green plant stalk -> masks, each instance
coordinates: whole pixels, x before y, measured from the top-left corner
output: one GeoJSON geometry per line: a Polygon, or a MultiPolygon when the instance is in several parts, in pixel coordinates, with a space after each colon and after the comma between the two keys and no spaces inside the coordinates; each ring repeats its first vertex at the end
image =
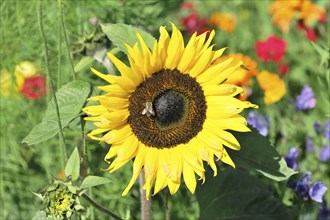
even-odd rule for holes
{"type": "Polygon", "coordinates": [[[93,207],[105,214],[111,217],[116,220],[121,220],[121,218],[107,209],[101,206],[91,199],[87,194],[83,193],[82,196],[86,201],[90,203],[93,207]]]}
{"type": "Polygon", "coordinates": [[[60,20],[61,26],[63,33],[66,46],[69,60],[70,60],[70,64],[71,64],[73,80],[76,80],[76,72],[75,72],[73,63],[70,52],[70,49],[67,36],[64,22],[64,17],[62,11],[62,1],[60,0],[58,0],[58,8],[60,16],[60,20]]]}
{"type": "Polygon", "coordinates": [[[142,170],[139,176],[139,183],[140,193],[141,211],[141,219],[144,220],[151,220],[151,199],[150,197],[147,201],[146,195],[146,191],[143,188],[144,183],[145,185],[145,180],[144,173],[142,170]]]}
{"type": "Polygon", "coordinates": [[[59,129],[60,143],[60,147],[62,162],[62,166],[64,170],[65,166],[65,163],[68,158],[68,156],[67,152],[65,148],[65,143],[63,131],[62,126],[60,119],[60,115],[59,108],[56,96],[52,79],[50,75],[50,71],[48,53],[47,39],[46,38],[43,26],[42,15],[42,0],[39,1],[38,16],[39,26],[44,46],[44,52],[46,68],[46,75],[48,79],[50,85],[50,89],[52,93],[54,100],[59,129]]]}
{"type": "Polygon", "coordinates": [[[61,64],[62,48],[62,35],[61,18],[60,20],[61,14],[61,8],[59,4],[58,15],[58,33],[59,31],[58,38],[59,42],[58,43],[58,61],[57,78],[57,89],[58,91],[61,85],[61,64]]]}

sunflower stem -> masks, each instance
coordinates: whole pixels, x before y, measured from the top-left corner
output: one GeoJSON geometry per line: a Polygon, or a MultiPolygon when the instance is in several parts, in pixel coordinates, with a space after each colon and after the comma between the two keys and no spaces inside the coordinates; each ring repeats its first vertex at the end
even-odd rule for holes
{"type": "Polygon", "coordinates": [[[61,158],[62,158],[62,166],[64,170],[65,164],[66,159],[67,161],[68,156],[65,147],[65,143],[62,126],[60,118],[59,106],[58,105],[57,98],[55,94],[55,90],[53,82],[50,73],[50,69],[48,53],[48,48],[47,41],[43,26],[42,4],[42,0],[39,1],[38,16],[39,26],[44,46],[44,55],[46,70],[47,81],[49,82],[50,90],[52,93],[53,98],[54,101],[57,118],[59,129],[61,158]]]}
{"type": "Polygon", "coordinates": [[[149,199],[147,201],[146,194],[146,190],[142,189],[145,183],[144,171],[143,173],[143,170],[139,176],[139,181],[140,193],[141,199],[140,197],[141,207],[141,219],[144,220],[151,220],[151,198],[147,198],[149,199]]]}
{"type": "Polygon", "coordinates": [[[62,29],[65,42],[68,55],[69,60],[71,65],[72,71],[73,80],[76,80],[76,74],[73,63],[71,56],[70,49],[68,41],[68,38],[66,32],[64,21],[64,17],[62,11],[62,1],[60,0],[58,0],[58,5],[60,17],[61,27],[62,29]]]}
{"type": "Polygon", "coordinates": [[[90,198],[87,194],[83,193],[82,196],[83,198],[95,208],[105,214],[111,217],[116,220],[122,220],[122,218],[113,213],[109,210],[96,203],[93,199],[90,198]]]}
{"type": "Polygon", "coordinates": [[[166,220],[170,220],[170,217],[168,205],[168,201],[169,195],[168,197],[168,193],[166,190],[165,197],[165,218],[166,220]]]}

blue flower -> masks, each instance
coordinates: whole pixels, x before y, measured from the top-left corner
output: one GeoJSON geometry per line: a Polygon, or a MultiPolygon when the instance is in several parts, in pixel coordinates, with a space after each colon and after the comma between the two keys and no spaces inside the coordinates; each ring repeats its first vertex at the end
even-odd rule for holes
{"type": "Polygon", "coordinates": [[[320,210],[319,208],[318,218],[316,219],[321,220],[329,220],[330,218],[330,209],[327,205],[326,201],[324,199],[321,206],[320,210]]]}
{"type": "Polygon", "coordinates": [[[312,184],[311,174],[312,173],[308,172],[301,178],[303,179],[298,180],[296,184],[295,191],[296,192],[301,196],[306,197],[308,194],[309,189],[309,185],[312,184]]]}
{"type": "Polygon", "coordinates": [[[266,136],[268,133],[268,128],[270,123],[269,119],[264,116],[260,114],[256,115],[254,112],[250,112],[247,117],[247,123],[251,125],[258,130],[261,135],[266,136]]]}
{"type": "Polygon", "coordinates": [[[313,126],[316,133],[320,133],[322,130],[322,124],[320,122],[316,121],[317,122],[314,122],[313,126]]]}
{"type": "Polygon", "coordinates": [[[299,110],[305,110],[314,108],[316,104],[316,99],[314,98],[314,94],[310,86],[306,85],[305,85],[302,90],[300,94],[296,99],[296,109],[299,110]]]}
{"type": "Polygon", "coordinates": [[[306,137],[305,148],[307,152],[315,151],[315,149],[316,149],[314,144],[313,142],[309,136],[306,137]]]}
{"type": "Polygon", "coordinates": [[[297,168],[297,161],[296,163],[299,153],[298,155],[298,151],[296,147],[291,147],[288,154],[285,158],[285,160],[287,164],[287,166],[293,169],[294,170],[298,169],[297,168]]]}
{"type": "Polygon", "coordinates": [[[323,146],[321,149],[319,157],[319,160],[322,162],[327,162],[329,160],[330,156],[330,147],[328,146],[323,146]]]}
{"type": "Polygon", "coordinates": [[[325,129],[324,132],[325,137],[330,141],[330,118],[325,125],[324,128],[325,129]]]}
{"type": "Polygon", "coordinates": [[[317,182],[309,189],[308,193],[311,199],[317,202],[322,203],[323,199],[323,195],[324,195],[328,188],[321,182],[317,182]]]}

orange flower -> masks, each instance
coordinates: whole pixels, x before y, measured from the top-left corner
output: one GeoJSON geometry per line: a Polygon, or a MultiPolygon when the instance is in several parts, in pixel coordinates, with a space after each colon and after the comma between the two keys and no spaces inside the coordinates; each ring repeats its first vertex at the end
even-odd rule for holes
{"type": "Polygon", "coordinates": [[[264,98],[264,102],[268,105],[269,105],[278,101],[283,97],[286,92],[286,89],[284,81],[276,74],[272,73],[269,72],[264,70],[265,71],[260,72],[256,77],[260,87],[264,90],[265,94],[264,98]]]}
{"type": "Polygon", "coordinates": [[[247,85],[251,85],[251,80],[249,79],[257,74],[257,63],[249,57],[244,55],[240,53],[236,54],[231,54],[221,57],[214,61],[214,64],[216,64],[224,61],[228,59],[233,58],[231,64],[227,67],[231,67],[236,65],[240,62],[242,61],[244,67],[240,68],[237,70],[231,76],[230,75],[226,81],[228,83],[237,85],[242,86],[247,85]]]}
{"type": "Polygon", "coordinates": [[[225,13],[213,13],[210,18],[210,21],[211,25],[215,26],[227,32],[232,32],[234,29],[237,23],[236,18],[233,14],[225,13]]]}
{"type": "Polygon", "coordinates": [[[289,28],[290,22],[294,17],[296,14],[296,12],[299,8],[300,4],[300,0],[287,1],[283,0],[278,0],[274,2],[273,2],[271,6],[268,9],[269,13],[271,13],[273,17],[272,18],[272,22],[280,28],[282,32],[288,32],[289,28]]]}
{"type": "Polygon", "coordinates": [[[301,12],[299,16],[299,18],[303,20],[306,25],[313,23],[316,21],[319,21],[324,16],[325,12],[325,10],[324,9],[317,6],[311,2],[309,1],[303,1],[301,7],[301,12]]]}
{"type": "Polygon", "coordinates": [[[268,9],[269,13],[273,15],[272,19],[273,23],[279,27],[283,32],[288,32],[291,20],[295,18],[300,19],[304,21],[304,23],[308,23],[315,20],[319,20],[325,13],[323,9],[317,6],[308,0],[289,0],[291,1],[283,0],[275,0],[272,4],[268,9]]]}
{"type": "Polygon", "coordinates": [[[232,67],[236,65],[236,67],[239,62],[243,63],[241,68],[237,69],[233,74],[229,76],[225,83],[234,84],[242,87],[244,91],[244,93],[238,98],[242,101],[245,101],[251,95],[252,91],[249,87],[252,84],[251,77],[256,76],[257,72],[258,72],[257,67],[257,63],[249,57],[239,53],[236,54],[231,54],[221,57],[216,60],[215,60],[213,64],[216,64],[224,61],[231,58],[233,59],[231,63],[230,63],[228,67],[232,67]]]}

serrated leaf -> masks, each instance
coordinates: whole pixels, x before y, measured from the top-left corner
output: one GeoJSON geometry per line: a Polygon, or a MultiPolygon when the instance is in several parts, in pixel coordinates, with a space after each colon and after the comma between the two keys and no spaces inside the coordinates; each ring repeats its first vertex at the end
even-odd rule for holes
{"type": "Polygon", "coordinates": [[[241,167],[243,168],[257,171],[269,178],[278,181],[282,181],[287,179],[291,176],[297,173],[297,172],[289,168],[284,160],[281,156],[276,150],[270,143],[268,139],[263,136],[254,128],[250,128],[252,132],[239,133],[241,132],[230,132],[235,136],[239,142],[241,146],[241,151],[236,151],[228,149],[228,153],[233,160],[237,167],[241,167]]]}
{"type": "Polygon", "coordinates": [[[78,179],[80,172],[80,160],[79,153],[77,148],[74,148],[74,149],[67,162],[65,168],[65,176],[67,177],[71,176],[71,179],[74,181],[78,179]]]}
{"type": "Polygon", "coordinates": [[[94,176],[87,176],[83,181],[80,187],[82,189],[83,189],[99,185],[105,184],[111,182],[113,182],[109,179],[104,177],[94,176]]]}
{"type": "Polygon", "coordinates": [[[206,181],[203,185],[199,185],[196,191],[196,195],[200,208],[200,219],[228,219],[247,220],[252,219],[256,220],[285,219],[294,219],[296,214],[294,209],[291,209],[281,204],[280,200],[273,196],[273,192],[269,190],[269,186],[255,176],[253,176],[242,170],[229,168],[219,173],[216,177],[212,177],[213,173],[209,171],[206,174],[206,181]]]}
{"type": "MultiPolygon", "coordinates": [[[[61,88],[56,94],[58,104],[59,108],[61,125],[63,129],[68,126],[71,121],[75,118],[79,116],[81,109],[85,103],[91,91],[91,87],[89,83],[80,80],[76,80],[69,83],[61,88]]],[[[34,127],[26,137],[22,141],[22,143],[26,143],[29,145],[40,143],[49,139],[55,136],[59,132],[58,121],[53,97],[48,104],[45,115],[41,123],[34,127]]]]}
{"type": "Polygon", "coordinates": [[[127,50],[123,43],[126,43],[132,47],[138,42],[138,39],[136,33],[139,32],[146,43],[148,47],[152,49],[155,39],[153,36],[146,32],[133,26],[125,24],[119,23],[114,24],[110,23],[105,23],[107,24],[101,24],[102,31],[106,34],[106,35],[119,49],[125,53],[127,53],[127,50]]]}

